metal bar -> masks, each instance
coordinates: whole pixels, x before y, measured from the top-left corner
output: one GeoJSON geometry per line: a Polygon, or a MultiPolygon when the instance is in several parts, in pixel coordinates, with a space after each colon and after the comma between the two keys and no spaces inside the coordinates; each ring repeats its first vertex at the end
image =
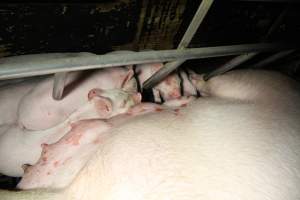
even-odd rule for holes
{"type": "MultiPolygon", "coordinates": [[[[202,0],[202,1],[197,10],[192,20],[183,37],[177,48],[178,49],[182,49],[187,47],[191,41],[197,30],[200,25],[204,19],[214,0],[202,0]]],[[[145,89],[150,88],[166,77],[168,75],[182,64],[186,60],[179,60],[165,64],[165,66],[158,71],[145,81],[144,85],[143,86],[145,89]]]]}
{"type": "Polygon", "coordinates": [[[296,50],[287,50],[285,51],[279,52],[273,55],[272,55],[265,59],[253,65],[252,68],[260,68],[268,65],[269,64],[270,64],[275,61],[280,59],[294,52],[296,50]]]}
{"type": "MultiPolygon", "coordinates": [[[[204,80],[206,80],[206,81],[215,76],[226,73],[228,71],[244,63],[252,58],[258,54],[260,53],[258,52],[253,52],[253,53],[242,55],[240,55],[230,60],[223,65],[213,71],[209,73],[204,75],[204,80]]],[[[261,41],[266,41],[270,36],[276,29],[280,24],[288,10],[290,9],[290,5],[288,5],[280,14],[275,20],[270,27],[267,33],[261,39],[261,41]]]]}
{"type": "MultiPolygon", "coordinates": [[[[36,61],[32,61],[25,59],[21,62],[6,62],[5,58],[0,60],[0,79],[9,79],[42,75],[63,72],[84,70],[128,65],[170,61],[179,60],[197,59],[200,58],[217,57],[242,54],[247,53],[261,51],[268,51],[293,49],[298,48],[297,44],[267,43],[259,43],[257,44],[248,44],[225,46],[212,47],[194,48],[175,50],[162,50],[156,51],[136,52],[120,54],[116,55],[112,54],[100,55],[94,55],[78,57],[71,57],[51,58],[36,61]]],[[[7,57],[11,60],[14,60],[14,57],[7,57]]]]}
{"type": "Polygon", "coordinates": [[[202,23],[214,0],[202,0],[202,1],[192,20],[183,37],[177,48],[179,49],[184,48],[185,48],[188,46],[196,32],[201,23],[202,23]]]}
{"type": "Polygon", "coordinates": [[[57,73],[54,75],[54,79],[53,90],[52,95],[53,99],[57,100],[61,100],[63,96],[64,86],[65,88],[65,81],[67,76],[67,72],[59,72],[61,73],[57,73]]]}
{"type": "Polygon", "coordinates": [[[223,65],[215,70],[209,73],[204,75],[203,79],[206,81],[213,77],[217,75],[222,74],[230,70],[243,63],[252,58],[260,52],[252,52],[254,53],[245,54],[238,56],[232,59],[228,62],[227,62],[223,65]]]}

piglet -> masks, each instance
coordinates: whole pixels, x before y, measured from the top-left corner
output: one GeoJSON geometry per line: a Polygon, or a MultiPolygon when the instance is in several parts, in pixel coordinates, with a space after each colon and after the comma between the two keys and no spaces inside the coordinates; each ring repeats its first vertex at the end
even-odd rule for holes
{"type": "Polygon", "coordinates": [[[16,125],[11,125],[10,127],[6,127],[5,131],[0,137],[0,173],[11,176],[22,176],[24,172],[22,166],[25,164],[34,165],[38,160],[42,151],[41,144],[51,144],[56,142],[72,129],[72,124],[80,120],[97,119],[106,119],[127,111],[131,107],[141,101],[141,95],[138,93],[131,93],[116,89],[110,90],[92,89],[88,95],[88,102],[80,107],[61,123],[49,129],[37,131],[26,130],[16,125]]]}
{"type": "MultiPolygon", "coordinates": [[[[96,199],[117,200],[129,199],[134,200],[172,199],[177,200],[207,199],[230,200],[234,199],[283,200],[300,200],[300,133],[300,103],[299,84],[277,73],[261,71],[241,71],[228,73],[197,86],[200,92],[205,88],[206,96],[193,101],[185,107],[181,108],[175,113],[168,110],[158,110],[133,117],[127,114],[123,116],[124,124],[114,125],[114,118],[104,121],[115,127],[102,139],[97,151],[92,157],[70,185],[64,189],[55,191],[49,189],[45,190],[40,189],[18,192],[0,191],[1,199],[6,200],[21,199],[92,200],[96,199]]],[[[144,113],[143,109],[135,109],[144,113]]]]}
{"type": "MultiPolygon", "coordinates": [[[[28,93],[46,77],[36,77],[32,78],[22,78],[9,80],[5,80],[0,82],[0,109],[4,114],[0,116],[0,124],[11,124],[16,122],[18,117],[18,107],[23,97],[28,93]]],[[[18,63],[25,63],[24,66],[28,62],[40,62],[47,61],[53,59],[65,58],[72,57],[84,57],[96,55],[95,54],[84,52],[78,53],[52,53],[36,54],[16,56],[1,58],[0,61],[1,64],[12,65],[18,63]]]]}
{"type": "Polygon", "coordinates": [[[86,102],[86,95],[92,88],[111,89],[123,89],[127,91],[137,91],[136,86],[136,82],[133,78],[134,73],[133,70],[121,67],[114,68],[109,68],[100,70],[85,72],[70,72],[67,77],[65,91],[63,99],[59,101],[54,100],[52,97],[53,79],[51,78],[45,80],[38,84],[35,88],[25,95],[19,106],[18,113],[18,126],[31,130],[44,130],[53,127],[68,118],[71,113],[86,102]]]}
{"type": "MultiPolygon", "coordinates": [[[[155,86],[152,90],[154,98],[154,102],[160,103],[164,101],[169,101],[167,100],[178,98],[181,96],[180,79],[178,75],[177,74],[174,74],[167,76],[164,80],[155,86]]],[[[156,72],[163,67],[163,63],[151,63],[149,64],[141,64],[136,66],[136,71],[138,78],[138,80],[142,88],[144,82],[149,78],[156,72]]]]}

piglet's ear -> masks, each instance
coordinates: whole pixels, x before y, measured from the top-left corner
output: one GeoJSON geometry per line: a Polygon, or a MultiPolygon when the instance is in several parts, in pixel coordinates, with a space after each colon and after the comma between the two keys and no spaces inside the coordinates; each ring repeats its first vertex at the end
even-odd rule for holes
{"type": "Polygon", "coordinates": [[[109,98],[103,97],[95,97],[94,102],[95,107],[100,118],[109,118],[111,115],[113,108],[112,102],[109,98]]]}
{"type": "Polygon", "coordinates": [[[121,86],[122,90],[123,89],[129,81],[133,78],[134,74],[134,73],[133,69],[129,69],[128,72],[124,78],[122,83],[121,86]]]}
{"type": "Polygon", "coordinates": [[[100,118],[106,118],[110,117],[111,114],[113,109],[112,101],[109,98],[102,96],[103,92],[103,90],[99,89],[93,89],[89,91],[88,97],[89,101],[93,101],[95,107],[100,118]]]}
{"type": "Polygon", "coordinates": [[[96,88],[91,90],[90,90],[88,94],[88,100],[90,100],[94,98],[95,97],[101,97],[104,91],[102,89],[96,88]]]}

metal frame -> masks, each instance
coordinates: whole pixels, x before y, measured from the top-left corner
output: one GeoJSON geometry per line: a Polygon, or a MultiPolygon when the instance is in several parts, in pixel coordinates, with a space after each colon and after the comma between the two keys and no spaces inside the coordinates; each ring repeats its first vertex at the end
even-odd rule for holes
{"type": "MultiPolygon", "coordinates": [[[[286,50],[295,49],[297,46],[293,44],[271,43],[259,43],[257,44],[247,44],[239,45],[221,46],[213,47],[193,48],[177,50],[168,50],[150,51],[140,52],[124,53],[116,55],[114,54],[94,55],[75,57],[50,58],[45,60],[32,61],[24,59],[24,62],[5,62],[5,58],[0,65],[0,80],[35,76],[58,73],[59,72],[65,72],[105,68],[119,66],[138,64],[149,63],[173,61],[178,59],[182,60],[203,58],[227,56],[253,52],[262,52],[278,50],[286,50]]],[[[13,60],[13,57],[8,57],[12,60],[13,60]]]]}
{"type": "MultiPolygon", "coordinates": [[[[201,4],[199,5],[198,9],[195,14],[183,37],[178,46],[177,49],[182,49],[187,47],[198,29],[200,25],[203,21],[210,8],[214,1],[215,0],[202,0],[201,4]]],[[[161,81],[162,80],[173,71],[177,69],[180,65],[186,61],[187,60],[179,60],[165,64],[165,66],[158,71],[145,81],[143,88],[147,89],[150,88],[161,81]]]]}
{"type": "MultiPolygon", "coordinates": [[[[285,50],[284,52],[276,54],[273,56],[272,60],[281,58],[286,55],[297,49],[297,45],[279,44],[269,44],[265,43],[255,44],[249,44],[226,46],[195,48],[185,49],[189,44],[201,23],[205,17],[213,2],[213,0],[202,0],[202,1],[189,26],[176,50],[167,50],[129,53],[125,53],[117,56],[113,55],[93,55],[81,57],[67,58],[60,58],[35,61],[21,62],[6,62],[5,58],[0,61],[0,80],[35,76],[55,73],[53,89],[53,98],[59,100],[63,97],[63,93],[67,72],[74,71],[127,65],[158,62],[170,62],[146,81],[144,85],[145,88],[149,88],[180,66],[186,60],[203,58],[224,56],[244,54],[235,58],[225,65],[223,67],[227,70],[238,65],[247,60],[255,56],[257,53],[265,51],[277,51],[285,50]]],[[[212,72],[209,77],[223,72],[224,68],[216,72],[212,72]]],[[[273,0],[264,0],[270,2],[283,2],[285,1],[273,0]]],[[[270,31],[268,32],[267,36],[275,29],[271,27],[270,31]]],[[[258,0],[247,0],[250,1],[260,1],[258,0]]],[[[292,3],[296,1],[288,1],[292,3]]]]}

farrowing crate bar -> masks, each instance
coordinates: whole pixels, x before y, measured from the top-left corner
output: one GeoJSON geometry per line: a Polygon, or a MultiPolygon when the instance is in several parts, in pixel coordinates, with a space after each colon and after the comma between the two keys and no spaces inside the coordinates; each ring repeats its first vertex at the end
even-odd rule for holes
{"type": "MultiPolygon", "coordinates": [[[[32,61],[19,63],[15,62],[10,62],[15,58],[11,57],[0,60],[0,80],[34,76],[49,74],[55,74],[54,79],[53,98],[59,100],[62,98],[66,76],[68,71],[74,71],[118,66],[156,62],[169,62],[165,66],[146,81],[143,87],[148,88],[153,86],[181,65],[185,60],[203,58],[236,55],[245,54],[237,57],[236,60],[232,60],[225,64],[226,70],[230,69],[253,57],[260,52],[271,51],[280,51],[285,50],[283,53],[279,52],[279,56],[274,56],[272,60],[281,58],[289,54],[298,47],[295,45],[273,43],[275,44],[266,43],[225,46],[211,47],[183,49],[188,46],[190,42],[206,15],[214,1],[212,0],[203,0],[200,5],[176,50],[168,50],[141,52],[136,52],[117,55],[94,55],[76,58],[62,58],[50,59],[43,61],[32,61]]],[[[222,67],[217,71],[210,74],[212,75],[217,75],[221,71],[223,74],[222,67]]],[[[274,0],[269,2],[284,2],[274,0]]],[[[270,30],[274,29],[273,25],[270,30]]],[[[292,3],[296,1],[288,1],[292,3]]]]}

